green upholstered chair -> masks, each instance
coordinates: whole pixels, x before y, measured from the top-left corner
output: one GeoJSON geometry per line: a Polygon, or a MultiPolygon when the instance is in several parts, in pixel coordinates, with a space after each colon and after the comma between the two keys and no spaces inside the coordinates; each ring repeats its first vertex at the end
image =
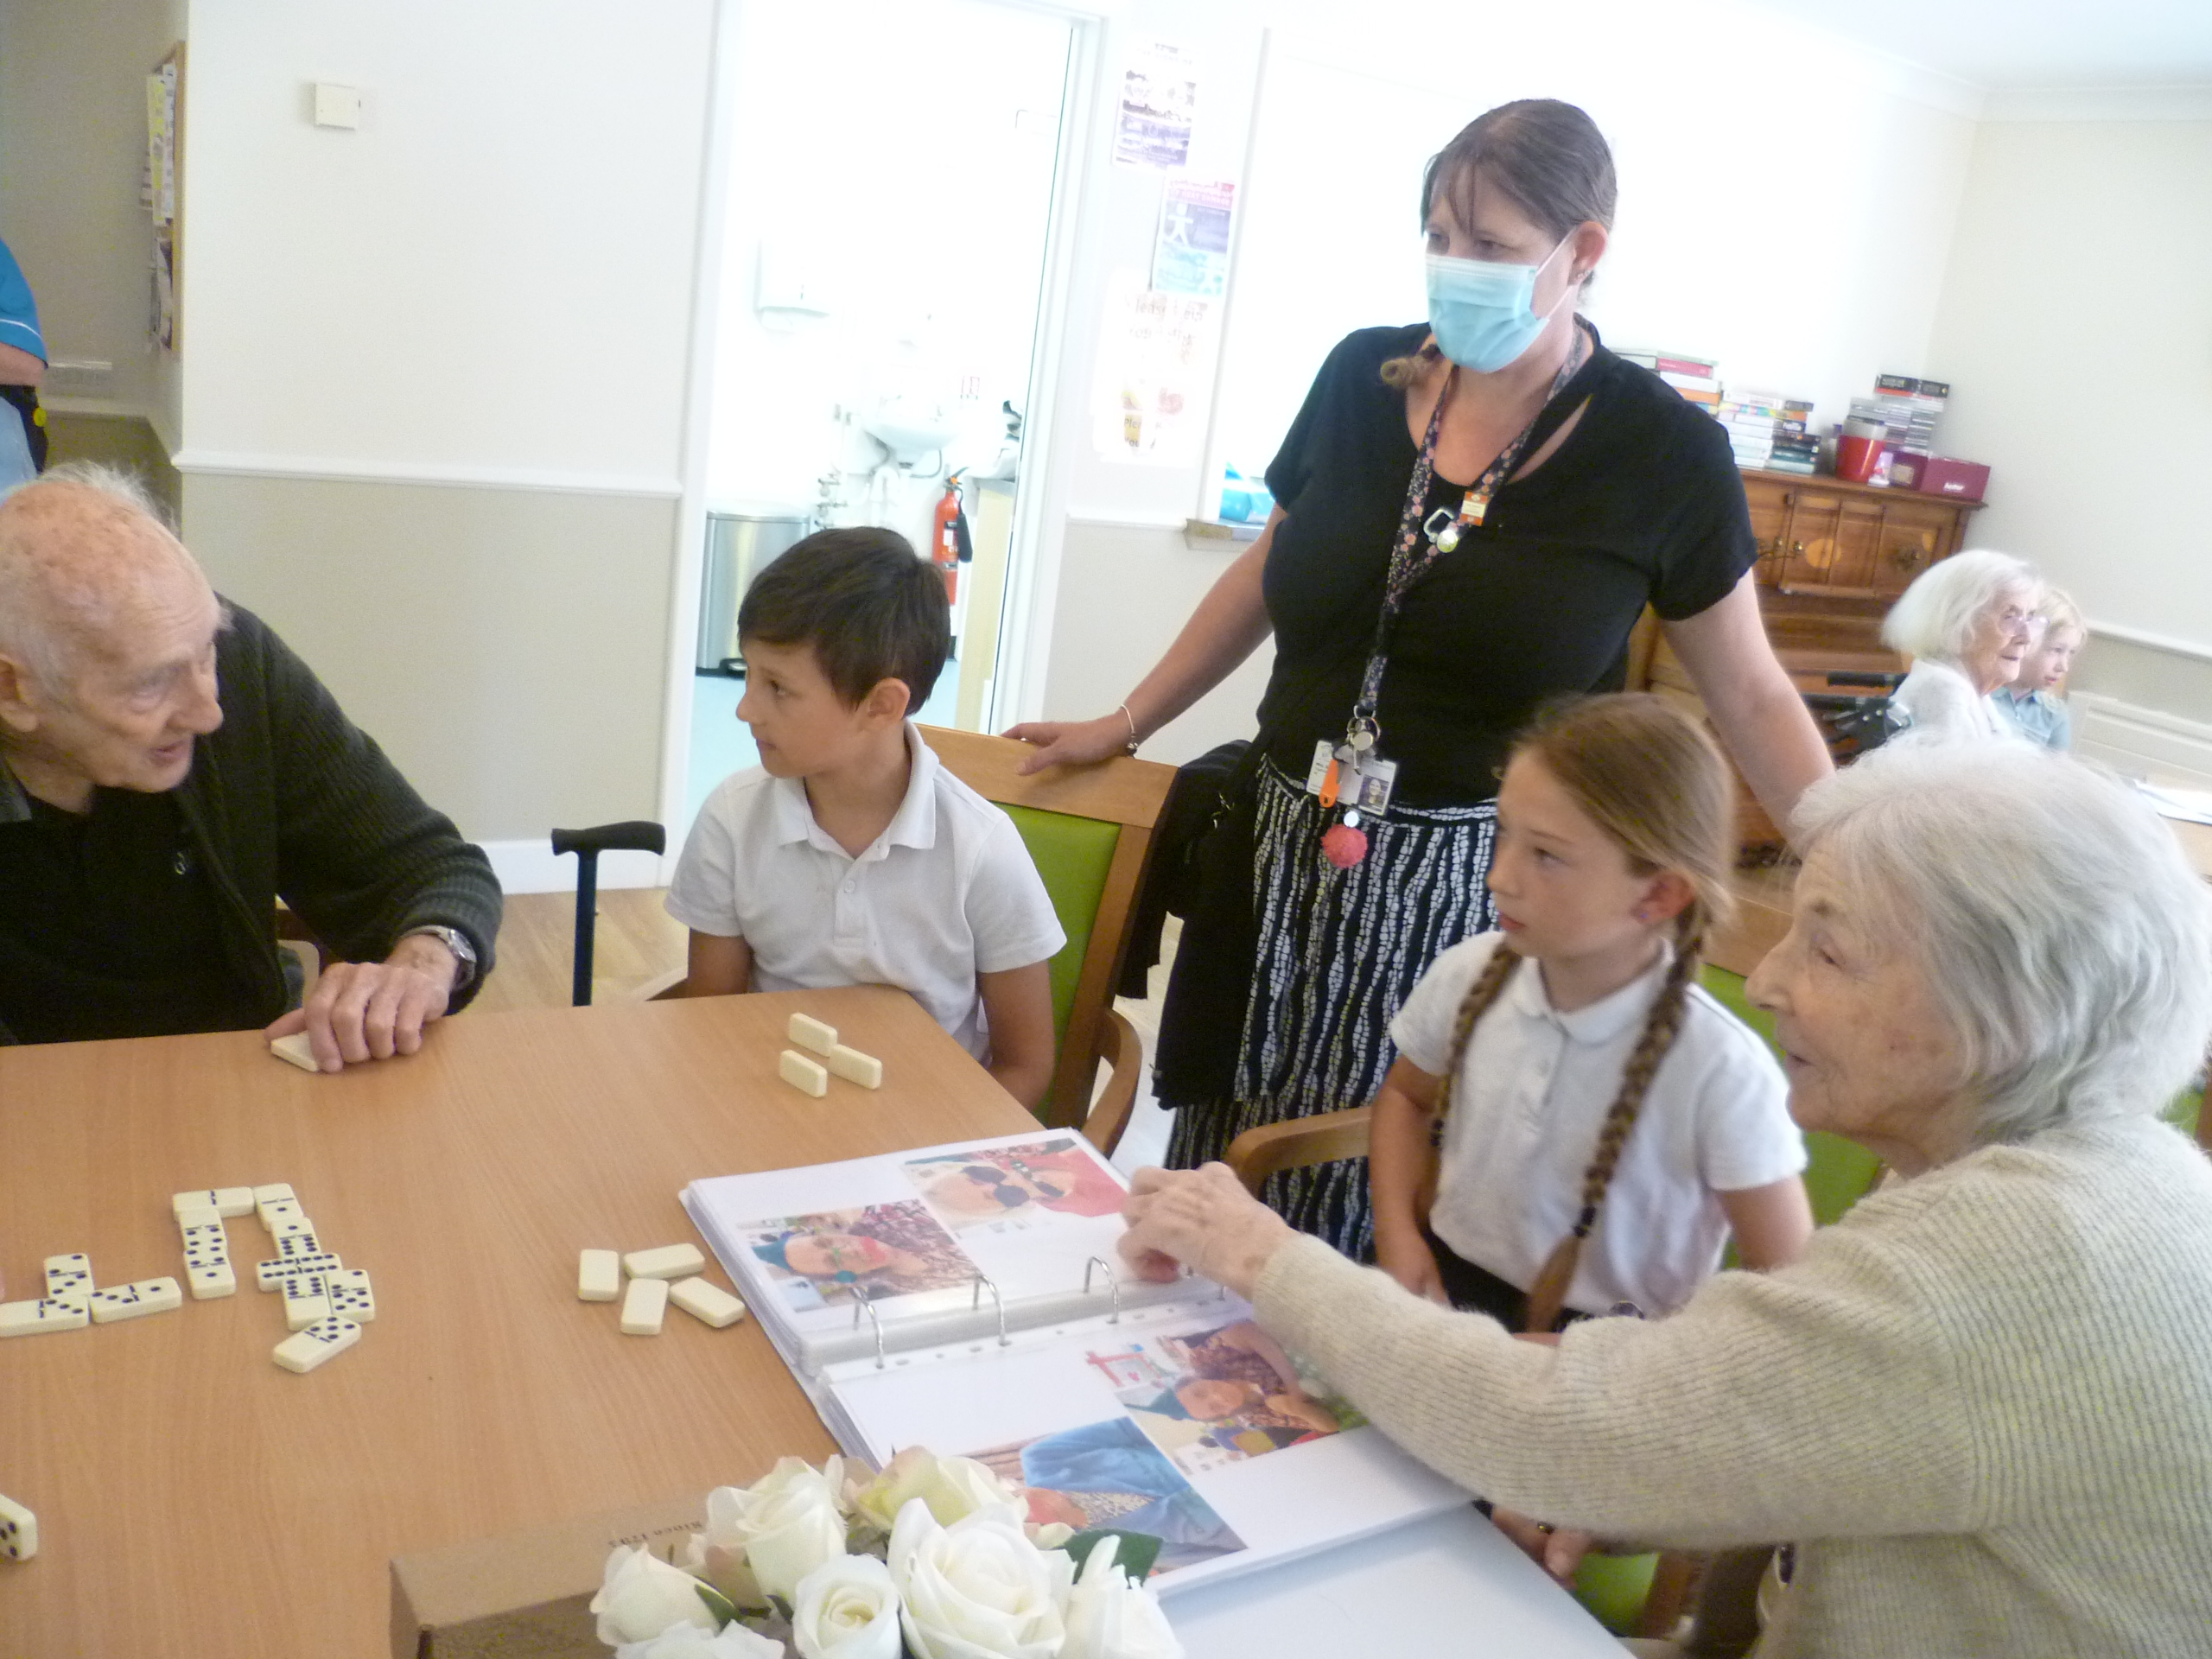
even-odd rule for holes
{"type": "Polygon", "coordinates": [[[1039,1115],[1051,1126],[1079,1127],[1102,1151],[1110,1153],[1126,1126],[1141,1071],[1141,1046],[1135,1030],[1112,1006],[1133,907],[1173,767],[1125,758],[1021,776],[1017,769],[1034,751],[1027,744],[988,735],[922,726],[921,734],[951,773],[1008,812],[1033,856],[1068,940],[1049,963],[1058,1054],[1054,1074],[1039,1115]],[[1100,1060],[1109,1069],[1107,1088],[1092,1101],[1100,1060]]]}

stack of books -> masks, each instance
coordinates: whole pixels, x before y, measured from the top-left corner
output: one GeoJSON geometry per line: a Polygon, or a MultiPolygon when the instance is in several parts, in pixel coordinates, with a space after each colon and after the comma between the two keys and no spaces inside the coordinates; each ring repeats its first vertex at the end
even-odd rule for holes
{"type": "Polygon", "coordinates": [[[1624,359],[1650,371],[1687,400],[1713,410],[1722,400],[1715,361],[1679,353],[1653,349],[1630,348],[1616,353],[1624,359]]]}
{"type": "Polygon", "coordinates": [[[1873,396],[1851,400],[1851,417],[1882,422],[1887,429],[1887,446],[1871,482],[1886,485],[1892,456],[1899,451],[1926,458],[1936,454],[1937,426],[1948,400],[1948,383],[1884,373],[1878,377],[1873,396]]]}
{"type": "Polygon", "coordinates": [[[1776,421],[1771,454],[1766,464],[1767,469],[1811,477],[1817,470],[1818,440],[1809,429],[1814,406],[1809,400],[1793,399],[1783,402],[1780,417],[1776,421]]]}
{"type": "Polygon", "coordinates": [[[1770,464],[1774,454],[1778,423],[1783,419],[1786,402],[1780,395],[1761,391],[1732,388],[1713,410],[1726,433],[1738,466],[1743,468],[1764,468],[1770,464]]]}

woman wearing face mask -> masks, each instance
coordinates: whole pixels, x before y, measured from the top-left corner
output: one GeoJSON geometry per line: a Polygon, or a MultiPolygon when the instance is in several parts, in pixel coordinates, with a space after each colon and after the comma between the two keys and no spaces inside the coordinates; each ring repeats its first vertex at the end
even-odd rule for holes
{"type": "MultiPolygon", "coordinates": [[[[1430,306],[1427,322],[1357,331],[1330,353],[1267,476],[1278,505],[1262,536],[1219,579],[1166,655],[1116,710],[1090,721],[1026,724],[1010,734],[1039,746],[1028,767],[1095,760],[1135,743],[1194,703],[1272,634],[1276,654],[1257,734],[1197,855],[1200,894],[1189,909],[1162,1021],[1155,1086],[1179,1116],[1169,1162],[1195,1167],[1248,1128],[1370,1100],[1391,1060],[1387,1021],[1437,953],[1493,924],[1485,887],[1497,785],[1510,737],[1551,697],[1621,689],[1630,632],[1646,603],[1654,606],[1744,775],[1778,822],[1829,764],[1820,737],[1766,641],[1750,571],[1756,554],[1742,487],[1722,429],[1658,380],[1607,352],[1575,304],[1605,250],[1616,192],[1610,149],[1584,111],[1553,100],[1524,100],[1490,110],[1431,161],[1422,188],[1430,306]]],[[[1287,1220],[1361,1257],[1370,1246],[1365,1165],[1361,1160],[1276,1175],[1267,1196],[1287,1220]]]]}

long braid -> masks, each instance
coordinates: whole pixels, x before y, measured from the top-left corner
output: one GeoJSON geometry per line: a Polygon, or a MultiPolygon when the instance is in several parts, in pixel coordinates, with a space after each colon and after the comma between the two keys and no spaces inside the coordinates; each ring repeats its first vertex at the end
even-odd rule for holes
{"type": "Polygon", "coordinates": [[[1501,938],[1489,960],[1471,984],[1457,1012],[1446,1060],[1439,1087],[1436,1105],[1430,1128],[1430,1148],[1440,1148],[1458,1075],[1469,1046],[1475,1026],[1497,1000],[1521,958],[1501,938]]]}
{"type": "Polygon", "coordinates": [[[1593,1154],[1584,1173],[1580,1210],[1571,1230],[1553,1250],[1529,1287],[1523,1330],[1548,1333],[1557,1321],[1576,1272],[1584,1242],[1593,1227],[1626,1142],[1660,1065],[1681,1031],[1688,1008],[1690,987],[1699,969],[1709,919],[1703,902],[1694,900],[1678,919],[1676,954],[1624,1071],[1620,1089],[1600,1128],[1593,1154]]]}

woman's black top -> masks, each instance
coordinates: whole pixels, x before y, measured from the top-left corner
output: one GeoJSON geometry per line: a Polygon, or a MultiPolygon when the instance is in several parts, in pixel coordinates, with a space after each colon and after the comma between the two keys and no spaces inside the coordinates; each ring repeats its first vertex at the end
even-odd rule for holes
{"type": "MultiPolygon", "coordinates": [[[[1757,556],[1742,486],[1724,429],[1656,377],[1598,345],[1532,436],[1529,453],[1586,397],[1589,407],[1567,442],[1535,472],[1498,490],[1484,524],[1429,567],[1408,594],[1392,634],[1378,709],[1382,754],[1400,763],[1395,798],[1412,806],[1471,804],[1492,798],[1510,741],[1546,701],[1567,693],[1617,690],[1624,684],[1629,635],[1647,602],[1669,621],[1697,614],[1729,594],[1757,556]]],[[[1363,675],[1417,446],[1408,433],[1404,392],[1381,380],[1382,363],[1418,351],[1428,330],[1418,325],[1356,331],[1331,352],[1266,478],[1287,519],[1277,527],[1263,577],[1275,645],[1274,671],[1260,710],[1260,746],[1291,775],[1303,779],[1317,740],[1341,741],[1363,675]]],[[[1458,507],[1469,482],[1437,477],[1423,512],[1458,507]]]]}

